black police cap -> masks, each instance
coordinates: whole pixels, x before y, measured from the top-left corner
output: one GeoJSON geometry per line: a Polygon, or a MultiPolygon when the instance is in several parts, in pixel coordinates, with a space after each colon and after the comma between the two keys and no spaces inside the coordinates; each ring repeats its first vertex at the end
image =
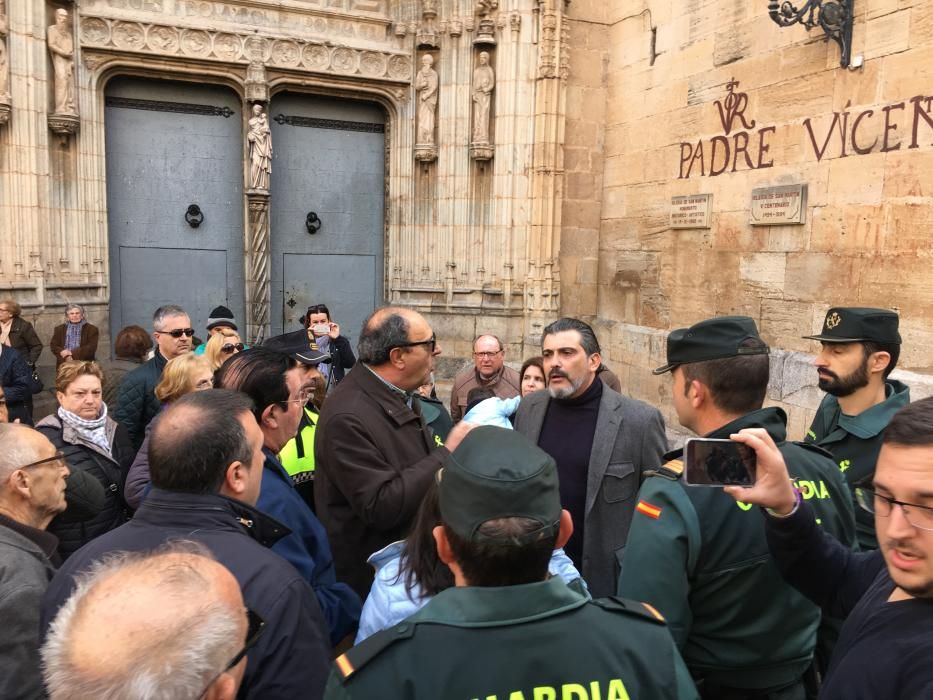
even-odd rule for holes
{"type": "Polygon", "coordinates": [[[676,329],[669,334],[667,341],[667,364],[654,370],[656,375],[671,371],[679,365],[745,355],[767,354],[770,350],[763,342],[756,347],[743,347],[743,342],[749,339],[761,340],[754,320],[746,316],[723,316],[702,321],[688,328],[676,329]]]}
{"type": "Polygon", "coordinates": [[[817,335],[803,336],[806,338],[831,343],[845,343],[866,341],[887,344],[901,344],[901,337],[898,331],[899,317],[895,312],[885,309],[853,307],[833,307],[827,312],[821,333],[817,335]]]}

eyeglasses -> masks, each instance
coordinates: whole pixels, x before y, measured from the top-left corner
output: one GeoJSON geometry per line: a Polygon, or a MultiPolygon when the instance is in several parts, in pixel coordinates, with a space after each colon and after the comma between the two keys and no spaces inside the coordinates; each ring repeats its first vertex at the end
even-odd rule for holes
{"type": "Polygon", "coordinates": [[[413,347],[423,345],[429,346],[430,351],[433,353],[436,348],[436,334],[432,334],[432,336],[428,339],[420,341],[410,341],[402,343],[397,343],[392,347],[399,348],[413,347]]]}
{"type": "Polygon", "coordinates": [[[253,610],[246,608],[245,610],[247,617],[248,625],[245,643],[238,653],[228,662],[222,671],[212,678],[205,689],[198,696],[199,699],[204,696],[209,688],[214,684],[218,677],[237,666],[257,642],[261,636],[265,627],[265,621],[253,610]]]}
{"type": "Polygon", "coordinates": [[[61,452],[57,452],[54,456],[37,461],[18,467],[18,469],[26,469],[54,462],[59,461],[63,464],[65,463],[65,455],[61,452]]]}
{"type": "Polygon", "coordinates": [[[491,352],[487,351],[483,352],[473,352],[472,355],[475,359],[489,359],[493,358],[502,352],[502,349],[497,351],[491,352]]]}
{"type": "Polygon", "coordinates": [[[220,349],[221,353],[227,354],[231,353],[235,351],[239,352],[243,351],[245,347],[243,343],[241,342],[236,344],[228,343],[224,344],[220,349]]]}
{"type": "Polygon", "coordinates": [[[856,499],[861,508],[880,517],[888,517],[892,514],[894,505],[900,506],[904,516],[908,523],[915,528],[927,531],[933,531],[933,507],[924,506],[902,502],[882,495],[868,488],[855,488],[856,499]]]}
{"type": "Polygon", "coordinates": [[[156,333],[169,335],[176,339],[181,338],[183,335],[187,337],[192,337],[196,331],[192,328],[185,328],[183,329],[177,329],[170,331],[155,331],[156,333]]]}
{"type": "Polygon", "coordinates": [[[290,399],[280,402],[284,404],[293,403],[298,402],[296,403],[304,404],[308,402],[312,397],[314,393],[313,388],[305,388],[300,390],[296,399],[290,399]]]}

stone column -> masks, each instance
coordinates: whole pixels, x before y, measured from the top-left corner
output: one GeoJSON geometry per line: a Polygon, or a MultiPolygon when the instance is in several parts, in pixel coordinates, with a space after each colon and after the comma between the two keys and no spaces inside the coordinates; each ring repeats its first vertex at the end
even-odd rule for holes
{"type": "Polygon", "coordinates": [[[246,286],[245,295],[247,338],[250,343],[259,343],[268,336],[270,329],[271,303],[271,249],[270,245],[271,235],[269,211],[272,153],[271,130],[264,105],[260,101],[250,105],[246,143],[247,161],[245,165],[247,207],[248,211],[244,257],[246,286]]]}
{"type": "Polygon", "coordinates": [[[8,122],[11,109],[11,97],[9,91],[9,78],[10,74],[9,57],[9,53],[7,45],[7,22],[5,0],[0,0],[0,126],[8,122]]]}

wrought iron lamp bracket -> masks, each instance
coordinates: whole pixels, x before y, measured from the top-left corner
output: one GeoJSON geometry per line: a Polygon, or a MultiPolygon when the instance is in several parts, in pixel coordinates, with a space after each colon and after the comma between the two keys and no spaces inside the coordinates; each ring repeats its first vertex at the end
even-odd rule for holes
{"type": "Polygon", "coordinates": [[[840,65],[847,68],[850,64],[854,7],[854,0],[806,0],[800,8],[789,0],[769,0],[768,8],[771,19],[781,27],[787,27],[798,23],[804,26],[808,31],[818,26],[823,30],[826,40],[832,39],[840,46],[841,52],[840,65]]]}

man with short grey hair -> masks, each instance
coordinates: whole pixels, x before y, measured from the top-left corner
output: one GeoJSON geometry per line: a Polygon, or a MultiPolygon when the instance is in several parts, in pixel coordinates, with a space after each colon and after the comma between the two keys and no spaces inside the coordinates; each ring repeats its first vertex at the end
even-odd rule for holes
{"type": "Polygon", "coordinates": [[[208,700],[234,700],[246,667],[246,653],[262,633],[264,622],[245,607],[239,586],[233,575],[212,557],[209,549],[195,542],[177,541],[151,553],[119,553],[98,563],[79,579],[74,592],[59,611],[42,648],[44,676],[51,700],[98,700],[174,698],[204,698],[208,700]]]}
{"type": "Polygon", "coordinates": [[[55,571],[58,541],[46,528],[51,519],[66,508],[65,491],[69,470],[61,455],[44,435],[25,425],[2,423],[0,427],[0,558],[0,618],[4,627],[0,639],[0,698],[44,698],[38,661],[40,601],[55,571]]]}
{"type": "Polygon", "coordinates": [[[635,499],[644,471],[659,467],[667,447],[663,418],[658,410],[642,402],[622,396],[597,379],[601,361],[601,350],[593,328],[578,319],[562,318],[546,326],[542,336],[542,355],[549,390],[534,392],[522,398],[513,426],[555,459],[560,477],[561,502],[573,518],[574,532],[564,549],[587,581],[591,594],[596,598],[614,595],[629,527],[634,513],[635,499]]]}
{"type": "Polygon", "coordinates": [[[153,317],[153,336],[156,342],[153,358],[126,376],[120,386],[116,405],[111,416],[128,430],[134,450],[139,450],[144,438],[146,427],[159,411],[160,403],[154,394],[154,390],[168,361],[190,351],[194,333],[189,316],[184,309],[176,305],[166,305],[157,309],[153,317]]]}
{"type": "Polygon", "coordinates": [[[466,412],[469,392],[473,389],[480,387],[491,390],[500,400],[520,396],[521,379],[517,371],[504,364],[506,350],[499,338],[491,334],[483,334],[474,339],[472,357],[474,365],[456,375],[453,384],[450,405],[450,415],[454,422],[461,420],[466,412]]]}

